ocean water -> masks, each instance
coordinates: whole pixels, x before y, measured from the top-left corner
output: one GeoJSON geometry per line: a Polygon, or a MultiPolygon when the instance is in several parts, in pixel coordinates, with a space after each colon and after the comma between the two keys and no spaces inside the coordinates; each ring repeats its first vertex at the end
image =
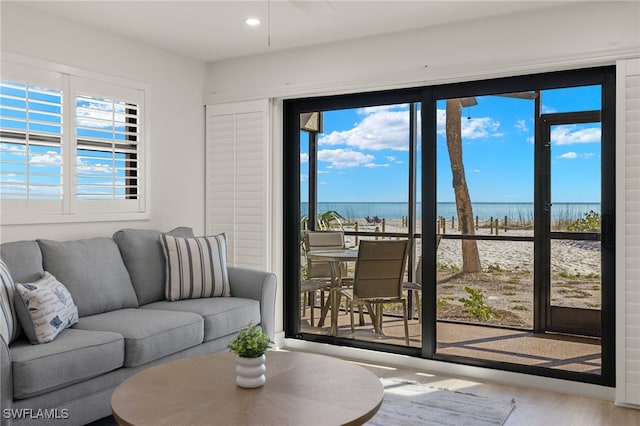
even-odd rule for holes
{"type": "MultiPolygon", "coordinates": [[[[319,202],[317,210],[319,214],[329,211],[335,211],[347,219],[353,219],[376,216],[387,219],[398,219],[408,215],[408,204],[403,202],[319,202]]],[[[522,220],[526,221],[533,220],[534,215],[533,208],[533,203],[496,203],[485,202],[472,204],[473,214],[481,220],[492,218],[502,218],[506,216],[512,220],[522,220]]],[[[574,219],[581,218],[590,211],[600,212],[600,203],[554,203],[551,210],[552,219],[574,219]]],[[[437,204],[437,215],[448,219],[457,216],[455,202],[443,202],[437,204]]],[[[301,215],[308,215],[308,203],[304,202],[301,206],[301,215]]],[[[418,202],[417,211],[418,220],[421,218],[421,204],[418,202]]]]}

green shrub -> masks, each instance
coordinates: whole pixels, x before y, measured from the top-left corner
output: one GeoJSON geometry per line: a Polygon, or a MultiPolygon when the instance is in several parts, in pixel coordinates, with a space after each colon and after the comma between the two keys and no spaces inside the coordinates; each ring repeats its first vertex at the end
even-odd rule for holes
{"type": "Polygon", "coordinates": [[[601,215],[592,210],[586,213],[584,218],[580,218],[575,220],[567,226],[567,229],[572,232],[600,232],[601,228],[601,215]]]}
{"type": "Polygon", "coordinates": [[[465,285],[464,289],[470,296],[461,298],[459,300],[468,311],[469,315],[480,321],[486,321],[492,317],[499,318],[502,316],[493,309],[485,304],[482,292],[478,289],[473,289],[465,285]]]}

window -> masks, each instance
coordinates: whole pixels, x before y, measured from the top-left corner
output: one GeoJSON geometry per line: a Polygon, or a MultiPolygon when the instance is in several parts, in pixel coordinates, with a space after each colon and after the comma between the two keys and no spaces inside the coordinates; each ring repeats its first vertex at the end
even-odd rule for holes
{"type": "Polygon", "coordinates": [[[57,73],[3,61],[0,88],[0,196],[3,212],[3,223],[32,223],[53,221],[98,220],[102,216],[111,220],[145,214],[144,134],[143,130],[144,90],[81,76],[57,73]]]}

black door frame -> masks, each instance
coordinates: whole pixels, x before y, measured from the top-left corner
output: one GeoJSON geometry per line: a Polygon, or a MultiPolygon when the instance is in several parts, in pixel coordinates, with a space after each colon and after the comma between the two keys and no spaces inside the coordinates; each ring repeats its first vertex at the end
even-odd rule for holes
{"type": "MultiPolygon", "coordinates": [[[[550,332],[569,333],[585,336],[602,337],[601,310],[573,308],[552,305],[551,298],[551,270],[550,266],[551,242],[557,240],[601,241],[601,232],[555,232],[551,231],[551,151],[551,126],[578,124],[601,123],[600,111],[589,111],[543,114],[539,116],[535,155],[536,168],[535,185],[539,187],[538,196],[535,203],[536,223],[540,228],[536,228],[535,249],[535,255],[542,257],[534,262],[534,332],[550,332]]],[[[601,285],[614,285],[611,281],[603,278],[601,285]]]]}

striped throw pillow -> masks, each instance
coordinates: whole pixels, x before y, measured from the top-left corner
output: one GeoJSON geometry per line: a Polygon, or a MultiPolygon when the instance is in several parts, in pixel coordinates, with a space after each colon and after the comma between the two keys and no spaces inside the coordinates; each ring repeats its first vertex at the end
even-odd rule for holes
{"type": "Polygon", "coordinates": [[[0,337],[4,340],[7,345],[17,338],[20,333],[20,328],[18,319],[14,308],[15,288],[14,282],[9,272],[7,265],[0,259],[0,332],[0,337]]]}
{"type": "Polygon", "coordinates": [[[226,234],[220,234],[215,236],[188,238],[162,234],[161,240],[166,262],[166,273],[165,296],[167,300],[172,301],[187,299],[223,296],[231,296],[227,267],[226,234]]]}

